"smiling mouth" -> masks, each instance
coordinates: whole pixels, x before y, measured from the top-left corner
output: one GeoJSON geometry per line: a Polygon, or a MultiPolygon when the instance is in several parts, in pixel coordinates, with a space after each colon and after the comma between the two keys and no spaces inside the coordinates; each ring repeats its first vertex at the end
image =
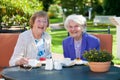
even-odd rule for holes
{"type": "Polygon", "coordinates": [[[44,29],[44,27],[37,27],[40,29],[44,29]]]}
{"type": "Polygon", "coordinates": [[[77,34],[77,32],[72,32],[72,34],[77,34]]]}

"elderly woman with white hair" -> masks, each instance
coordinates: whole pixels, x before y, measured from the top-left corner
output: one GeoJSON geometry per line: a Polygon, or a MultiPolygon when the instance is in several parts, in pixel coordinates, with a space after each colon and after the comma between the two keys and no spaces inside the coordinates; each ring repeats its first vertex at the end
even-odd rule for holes
{"type": "Polygon", "coordinates": [[[80,59],[85,60],[82,55],[83,55],[84,51],[87,51],[91,49],[95,49],[99,50],[100,48],[100,40],[96,37],[92,35],[87,33],[86,30],[86,18],[81,15],[71,14],[73,15],[69,15],[66,19],[64,25],[66,29],[69,33],[70,36],[69,36],[63,40],[62,46],[63,44],[63,49],[64,57],[67,58],[71,58],[71,60],[78,59],[80,59]]]}

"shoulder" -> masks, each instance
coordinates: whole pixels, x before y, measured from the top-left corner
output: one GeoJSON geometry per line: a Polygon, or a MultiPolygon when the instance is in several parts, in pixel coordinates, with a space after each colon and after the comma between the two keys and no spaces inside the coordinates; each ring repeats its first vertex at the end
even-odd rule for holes
{"type": "Polygon", "coordinates": [[[100,39],[95,36],[91,34],[85,33],[83,34],[83,38],[85,38],[91,40],[98,40],[100,39]]]}
{"type": "Polygon", "coordinates": [[[64,38],[63,41],[70,40],[73,38],[71,36],[67,36],[69,37],[64,38]]]}
{"type": "Polygon", "coordinates": [[[93,43],[97,44],[100,43],[99,37],[98,39],[96,36],[95,36],[91,34],[85,33],[83,35],[83,40],[86,40],[87,42],[92,44],[93,43]]]}
{"type": "Polygon", "coordinates": [[[32,35],[32,34],[31,30],[27,30],[25,31],[21,33],[20,32],[19,38],[26,40],[24,39],[30,39],[32,35]]]}
{"type": "Polygon", "coordinates": [[[31,34],[31,30],[27,30],[21,33],[20,32],[20,36],[26,36],[31,34]]]}
{"type": "Polygon", "coordinates": [[[67,37],[64,39],[63,38],[63,43],[72,43],[73,41],[73,37],[69,36],[67,37]]]}

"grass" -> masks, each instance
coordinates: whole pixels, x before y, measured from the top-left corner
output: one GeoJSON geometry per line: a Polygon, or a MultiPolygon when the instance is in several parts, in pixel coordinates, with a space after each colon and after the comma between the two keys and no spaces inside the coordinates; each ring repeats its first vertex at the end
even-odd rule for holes
{"type": "Polygon", "coordinates": [[[52,18],[54,19],[50,19],[50,23],[56,23],[63,22],[63,18],[52,18]]]}
{"type": "MultiPolygon", "coordinates": [[[[57,53],[62,54],[63,52],[62,45],[62,41],[66,36],[67,38],[67,31],[64,29],[60,29],[58,30],[52,30],[50,33],[52,37],[52,51],[53,53],[57,53]]],[[[112,53],[114,57],[113,62],[116,64],[120,64],[120,59],[117,59],[116,56],[116,52],[117,54],[116,49],[117,51],[116,47],[117,43],[116,42],[116,27],[111,25],[110,24],[111,28],[110,26],[111,33],[113,36],[113,53],[112,53]]],[[[88,25],[87,28],[89,30],[102,30],[107,29],[107,25],[102,25],[94,26],[92,22],[93,21],[88,21],[87,24],[88,25]]],[[[54,21],[55,19],[53,20],[54,22],[52,23],[56,22],[54,21]]],[[[57,20],[56,18],[57,21],[59,21],[59,19],[57,20]]]]}
{"type": "Polygon", "coordinates": [[[62,46],[62,41],[66,36],[67,38],[67,31],[65,29],[62,29],[58,30],[54,30],[51,32],[50,33],[52,36],[52,52],[57,53],[63,53],[62,46]]]}

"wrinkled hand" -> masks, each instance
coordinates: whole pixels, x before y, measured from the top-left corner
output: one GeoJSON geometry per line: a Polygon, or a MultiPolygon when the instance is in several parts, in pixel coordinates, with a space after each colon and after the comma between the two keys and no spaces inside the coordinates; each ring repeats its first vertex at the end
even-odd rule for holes
{"type": "Polygon", "coordinates": [[[28,62],[29,58],[22,58],[16,62],[16,65],[21,65],[28,64],[28,62]]]}

